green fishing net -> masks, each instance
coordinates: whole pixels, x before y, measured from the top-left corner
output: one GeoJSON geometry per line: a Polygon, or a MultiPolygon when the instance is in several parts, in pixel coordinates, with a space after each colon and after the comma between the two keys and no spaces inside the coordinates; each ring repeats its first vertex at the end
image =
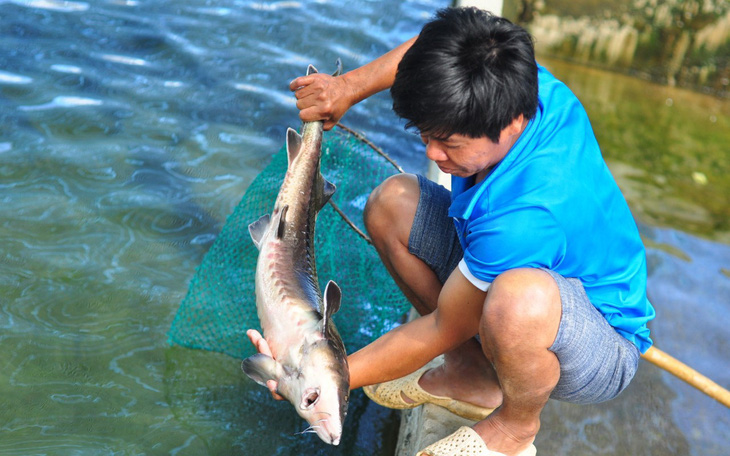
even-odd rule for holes
{"type": "MultiPolygon", "coordinates": [[[[194,275],[169,332],[169,342],[182,346],[224,353],[236,358],[245,358],[255,352],[245,333],[248,328],[260,329],[256,311],[254,279],[258,252],[249,236],[248,225],[263,215],[271,212],[287,168],[287,154],[284,146],[272,159],[271,163],[252,182],[194,275]]],[[[319,214],[315,231],[315,249],[319,282],[322,290],[328,280],[334,280],[342,289],[342,305],[334,320],[350,354],[401,322],[408,307],[407,302],[382,264],[375,249],[328,203],[319,214]]],[[[325,134],[322,147],[322,175],[338,187],[332,199],[347,219],[363,232],[362,212],[371,190],[388,176],[399,172],[388,158],[378,153],[360,136],[346,129],[338,128],[325,134]]]]}

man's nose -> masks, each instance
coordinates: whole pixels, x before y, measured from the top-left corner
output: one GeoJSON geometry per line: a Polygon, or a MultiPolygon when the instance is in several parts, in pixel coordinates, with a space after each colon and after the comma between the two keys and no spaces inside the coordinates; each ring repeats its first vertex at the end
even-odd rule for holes
{"type": "Polygon", "coordinates": [[[439,162],[440,161],[444,161],[448,159],[448,157],[441,147],[434,141],[428,141],[426,144],[426,154],[427,158],[433,161],[439,162]]]}

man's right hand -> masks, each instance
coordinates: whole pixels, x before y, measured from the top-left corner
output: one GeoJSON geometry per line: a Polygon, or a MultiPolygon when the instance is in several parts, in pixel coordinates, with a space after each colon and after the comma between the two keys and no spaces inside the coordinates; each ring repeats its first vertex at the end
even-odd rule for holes
{"type": "Polygon", "coordinates": [[[390,88],[394,81],[398,65],[406,51],[412,46],[416,39],[414,37],[392,50],[363,66],[336,77],[323,73],[317,73],[296,78],[290,84],[290,90],[294,91],[297,99],[297,106],[300,111],[300,118],[306,122],[323,120],[325,130],[331,130],[343,116],[347,110],[355,104],[383,90],[390,88]]]}
{"type": "Polygon", "coordinates": [[[290,89],[295,92],[297,100],[297,107],[300,111],[300,118],[306,122],[324,120],[324,130],[331,130],[352,105],[352,91],[343,76],[334,77],[323,72],[295,78],[290,84],[290,89]]]}

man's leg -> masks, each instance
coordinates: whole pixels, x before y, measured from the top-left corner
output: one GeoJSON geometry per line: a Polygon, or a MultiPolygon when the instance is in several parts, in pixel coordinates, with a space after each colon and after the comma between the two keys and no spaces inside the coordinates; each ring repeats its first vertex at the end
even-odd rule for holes
{"type": "Polygon", "coordinates": [[[408,251],[408,243],[419,200],[420,192],[417,177],[409,174],[402,174],[391,177],[378,186],[371,194],[364,211],[364,219],[367,230],[384,265],[408,300],[422,316],[434,310],[442,286],[433,270],[421,260],[408,251]]]}
{"type": "MultiPolygon", "coordinates": [[[[425,315],[435,309],[442,286],[435,272],[421,259],[409,252],[408,244],[420,196],[419,182],[416,176],[404,174],[391,177],[372,192],[364,213],[366,227],[385,266],[399,287],[420,314],[425,315]]],[[[431,394],[449,397],[484,407],[493,408],[501,403],[501,392],[492,366],[486,359],[478,342],[474,338],[445,356],[445,364],[427,372],[421,378],[419,385],[431,394]]]]}
{"type": "Polygon", "coordinates": [[[562,311],[560,292],[556,283],[547,272],[537,269],[515,269],[502,274],[491,284],[485,303],[481,321],[480,334],[485,355],[492,362],[499,378],[503,394],[503,403],[494,413],[474,426],[474,430],[483,438],[490,449],[509,455],[517,454],[529,446],[534,439],[540,427],[540,413],[547,402],[560,377],[560,366],[557,356],[549,350],[556,338],[560,324],[562,311]]]}

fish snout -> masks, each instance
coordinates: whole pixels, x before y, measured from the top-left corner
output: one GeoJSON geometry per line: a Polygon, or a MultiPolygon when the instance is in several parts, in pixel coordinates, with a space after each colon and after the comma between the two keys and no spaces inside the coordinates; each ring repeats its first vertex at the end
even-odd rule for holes
{"type": "Polygon", "coordinates": [[[329,444],[336,446],[340,443],[342,431],[342,425],[336,420],[326,418],[318,420],[317,426],[313,426],[321,440],[329,444]]]}
{"type": "Polygon", "coordinates": [[[331,423],[324,422],[319,436],[321,440],[334,446],[339,445],[341,438],[342,430],[340,426],[334,426],[335,428],[334,430],[330,424],[331,423]]]}
{"type": "Polygon", "coordinates": [[[339,445],[341,437],[341,435],[339,434],[332,434],[330,435],[331,439],[331,445],[335,446],[339,445]]]}

